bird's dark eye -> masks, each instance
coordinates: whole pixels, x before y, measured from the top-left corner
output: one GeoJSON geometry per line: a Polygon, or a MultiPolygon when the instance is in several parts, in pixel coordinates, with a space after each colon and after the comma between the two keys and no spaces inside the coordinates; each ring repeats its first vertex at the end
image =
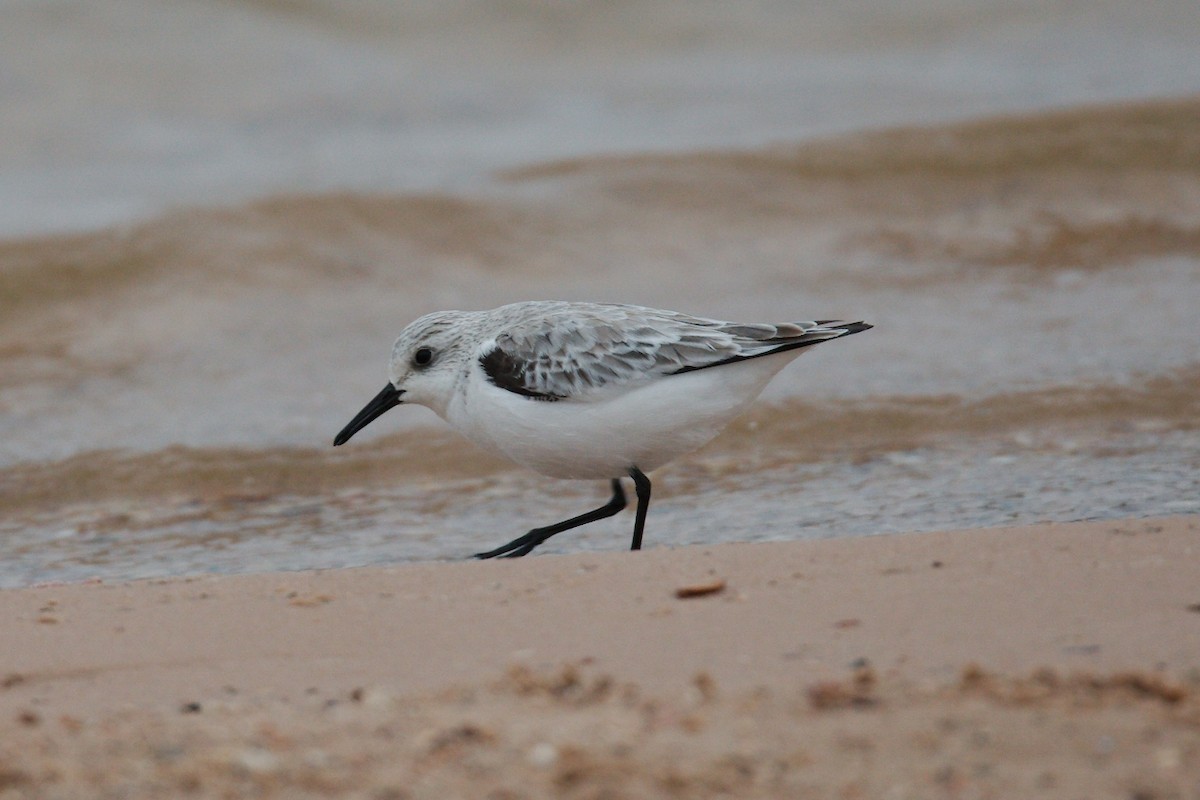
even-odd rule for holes
{"type": "Polygon", "coordinates": [[[433,351],[427,347],[421,347],[416,350],[413,357],[413,361],[416,366],[421,367],[427,366],[433,361],[433,351]]]}

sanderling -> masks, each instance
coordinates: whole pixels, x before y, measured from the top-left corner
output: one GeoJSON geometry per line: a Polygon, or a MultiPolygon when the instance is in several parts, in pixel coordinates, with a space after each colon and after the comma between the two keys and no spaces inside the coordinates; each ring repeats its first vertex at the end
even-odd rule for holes
{"type": "Polygon", "coordinates": [[[640,550],[652,487],[646,473],[710,441],[763,389],[773,376],[809,346],[872,328],[864,322],[818,321],[776,324],[723,322],[674,312],[628,305],[533,301],[478,312],[446,311],[429,314],[411,323],[393,344],[388,383],[333,440],[339,446],[384,412],[404,402],[426,405],[474,443],[545,475],[567,479],[610,478],[613,497],[602,507],[559,523],[533,530],[496,549],[476,554],[480,558],[524,556],[555,534],[619,513],[627,504],[620,477],[632,477],[638,500],[631,550],[640,550]]]}

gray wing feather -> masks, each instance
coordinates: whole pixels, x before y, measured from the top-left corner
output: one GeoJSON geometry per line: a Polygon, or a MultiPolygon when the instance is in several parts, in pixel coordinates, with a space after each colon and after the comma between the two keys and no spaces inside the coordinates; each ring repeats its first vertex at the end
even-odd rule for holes
{"type": "Polygon", "coordinates": [[[870,328],[862,323],[731,323],[630,306],[581,304],[550,305],[536,315],[524,315],[503,326],[493,343],[485,343],[479,360],[489,380],[501,388],[536,399],[557,400],[582,397],[606,387],[637,383],[658,377],[701,369],[813,344],[870,328]]]}

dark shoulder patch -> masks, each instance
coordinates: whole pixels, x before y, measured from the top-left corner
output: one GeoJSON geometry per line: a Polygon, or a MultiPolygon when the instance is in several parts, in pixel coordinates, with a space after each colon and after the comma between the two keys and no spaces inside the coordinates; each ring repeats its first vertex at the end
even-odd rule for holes
{"type": "Polygon", "coordinates": [[[529,374],[527,362],[514,358],[501,348],[497,347],[478,359],[489,382],[500,388],[522,396],[544,401],[555,401],[561,399],[559,395],[538,391],[530,386],[533,382],[529,374]]]}

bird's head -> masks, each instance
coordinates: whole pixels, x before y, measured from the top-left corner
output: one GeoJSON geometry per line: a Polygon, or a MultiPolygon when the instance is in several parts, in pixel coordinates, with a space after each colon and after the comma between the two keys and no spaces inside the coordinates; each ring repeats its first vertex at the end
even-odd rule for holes
{"type": "Polygon", "coordinates": [[[462,375],[462,361],[470,344],[461,335],[460,321],[466,314],[456,311],[443,311],[426,315],[407,326],[394,343],[389,368],[389,382],[380,393],[367,404],[335,438],[334,446],[344,444],[356,433],[385,412],[404,402],[426,406],[443,416],[451,395],[462,375]]]}

